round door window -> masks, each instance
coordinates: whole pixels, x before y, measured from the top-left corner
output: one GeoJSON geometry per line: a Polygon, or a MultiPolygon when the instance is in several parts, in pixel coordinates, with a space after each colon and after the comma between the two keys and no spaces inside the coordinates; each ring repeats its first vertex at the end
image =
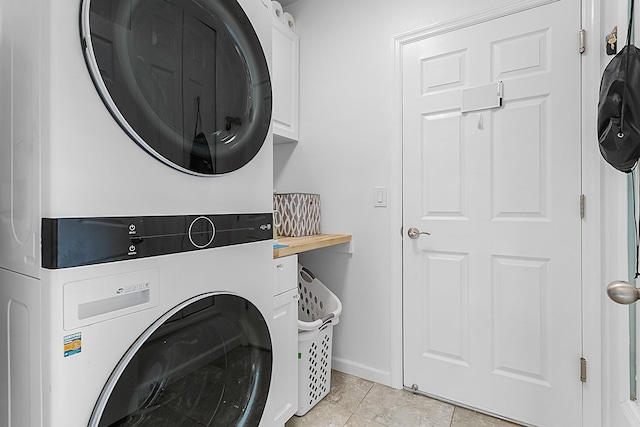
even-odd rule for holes
{"type": "Polygon", "coordinates": [[[106,106],[125,132],[139,145],[160,160],[181,171],[203,176],[227,173],[242,167],[256,155],[265,141],[270,125],[272,105],[268,66],[259,40],[250,21],[236,0],[83,0],[81,26],[85,58],[93,80],[106,106]]]}
{"type": "Polygon", "coordinates": [[[256,307],[248,301],[237,296],[209,294],[186,302],[163,317],[134,343],[114,371],[104,388],[89,423],[89,427],[108,427],[243,426],[257,426],[264,412],[271,379],[272,359],[271,341],[265,320],[256,307]]]}

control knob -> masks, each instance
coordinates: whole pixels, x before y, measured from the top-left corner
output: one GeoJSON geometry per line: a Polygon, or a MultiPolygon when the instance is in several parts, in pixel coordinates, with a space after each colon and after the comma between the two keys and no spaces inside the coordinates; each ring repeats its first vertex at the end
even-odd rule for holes
{"type": "Polygon", "coordinates": [[[199,216],[191,222],[188,232],[189,238],[193,245],[198,248],[205,248],[209,246],[213,240],[215,235],[215,227],[212,221],[207,217],[203,216],[199,216]]]}

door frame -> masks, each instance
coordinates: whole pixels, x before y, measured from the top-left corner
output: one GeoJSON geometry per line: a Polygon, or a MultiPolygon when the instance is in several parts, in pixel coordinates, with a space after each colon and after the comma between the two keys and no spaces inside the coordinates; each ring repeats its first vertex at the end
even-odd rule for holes
{"type": "MultiPolygon", "coordinates": [[[[585,196],[587,209],[582,225],[582,329],[583,355],[587,360],[587,381],[583,387],[583,427],[599,427],[603,419],[603,371],[602,367],[603,345],[603,270],[602,227],[603,213],[601,208],[603,180],[602,164],[596,142],[597,138],[595,126],[597,114],[598,93],[601,69],[600,46],[601,22],[601,0],[581,0],[581,16],[582,28],[586,30],[586,52],[582,55],[581,74],[581,111],[582,191],[585,196]],[[588,84],[584,82],[598,82],[595,84],[588,84]]],[[[394,36],[394,79],[393,108],[395,113],[393,118],[394,136],[390,150],[390,194],[389,201],[391,206],[390,237],[393,249],[391,253],[391,276],[396,284],[390,288],[391,335],[390,342],[391,354],[390,386],[397,388],[403,388],[403,251],[402,247],[403,203],[402,197],[403,189],[402,72],[403,48],[411,43],[553,2],[559,0],[510,0],[503,4],[480,12],[394,36]]],[[[576,360],[576,375],[579,375],[578,362],[576,360]]],[[[580,204],[576,194],[576,210],[580,204]]],[[[576,33],[576,50],[579,38],[576,33]]]]}

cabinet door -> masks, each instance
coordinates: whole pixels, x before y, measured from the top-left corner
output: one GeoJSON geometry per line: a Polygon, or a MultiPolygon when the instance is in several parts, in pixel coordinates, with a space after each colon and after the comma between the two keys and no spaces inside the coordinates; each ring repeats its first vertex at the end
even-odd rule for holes
{"type": "Polygon", "coordinates": [[[298,372],[297,365],[298,341],[297,326],[298,294],[297,289],[292,289],[274,297],[274,312],[272,338],[274,343],[273,350],[273,366],[272,389],[271,397],[277,401],[271,406],[274,410],[273,416],[274,426],[283,426],[294,414],[298,408],[298,372]]]}
{"type": "Polygon", "coordinates": [[[276,296],[284,292],[297,288],[298,280],[297,276],[298,272],[298,255],[291,255],[285,257],[274,259],[274,291],[273,295],[276,296]]]}
{"type": "Polygon", "coordinates": [[[293,142],[298,141],[298,104],[299,82],[299,42],[298,35],[281,22],[274,18],[273,26],[272,67],[273,111],[274,143],[293,142]]]}

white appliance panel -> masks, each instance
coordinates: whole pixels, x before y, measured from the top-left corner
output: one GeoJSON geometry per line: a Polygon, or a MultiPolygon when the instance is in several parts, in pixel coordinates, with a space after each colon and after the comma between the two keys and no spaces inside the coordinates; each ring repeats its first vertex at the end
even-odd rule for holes
{"type": "MultiPolygon", "coordinates": [[[[52,390],[43,394],[42,420],[50,420],[42,426],[53,427],[85,427],[104,385],[123,355],[136,339],[155,321],[174,307],[195,296],[209,292],[228,293],[246,298],[259,309],[271,330],[273,326],[273,304],[271,260],[272,245],[269,241],[188,253],[120,262],[118,272],[124,276],[146,275],[151,271],[158,271],[158,305],[153,307],[72,329],[65,329],[63,312],[65,307],[64,288],[70,284],[89,283],[96,279],[113,276],[113,265],[107,264],[58,270],[44,271],[41,286],[43,308],[41,317],[42,355],[42,390],[52,390]],[[81,351],[65,357],[64,340],[77,334],[81,334],[81,351]],[[245,264],[246,259],[253,259],[250,270],[245,264]],[[69,417],[72,408],[73,417],[69,417]]],[[[28,360],[20,360],[13,370],[23,371],[28,360]]],[[[25,300],[29,310],[35,310],[36,298],[25,300]]],[[[38,372],[38,365],[29,364],[30,372],[38,372]]],[[[273,371],[272,376],[285,374],[273,371]]],[[[95,291],[87,289],[88,296],[95,291]]],[[[28,409],[21,407],[22,413],[28,409]]],[[[264,413],[271,413],[271,408],[264,413]]]]}
{"type": "MultiPolygon", "coordinates": [[[[2,20],[3,59],[0,70],[0,142],[0,187],[4,195],[0,198],[0,267],[35,277],[39,276],[39,227],[41,217],[84,217],[99,216],[269,212],[272,207],[272,128],[258,154],[244,167],[223,175],[207,177],[194,176],[176,170],[154,158],[136,144],[118,125],[107,109],[93,83],[84,59],[79,31],[80,1],[55,3],[43,0],[27,0],[19,2],[1,0],[2,20]]],[[[271,17],[267,0],[239,0],[240,4],[254,26],[269,66],[271,59],[271,17]]]]}
{"type": "MultiPolygon", "coordinates": [[[[257,307],[269,326],[273,330],[272,241],[266,241],[85,266],[57,269],[42,269],[41,248],[41,225],[44,218],[72,218],[272,212],[272,135],[271,128],[261,149],[248,165],[221,176],[199,177],[175,170],[143,151],[117,124],[105,106],[92,81],[83,56],[79,27],[81,0],[58,2],[44,0],[0,1],[0,173],[0,298],[0,339],[8,350],[0,353],[0,384],[0,422],[1,427],[85,427],[106,381],[130,345],[159,318],[183,302],[206,293],[228,293],[245,298],[257,307]],[[114,303],[113,310],[101,311],[95,301],[109,299],[112,278],[116,285],[123,276],[128,287],[149,282],[149,290],[137,288],[140,298],[114,303]]],[[[270,68],[271,48],[271,20],[269,0],[237,0],[254,26],[270,68]]],[[[275,410],[269,406],[264,412],[271,415],[275,410]]],[[[272,425],[264,418],[260,426],[272,425]]]]}

